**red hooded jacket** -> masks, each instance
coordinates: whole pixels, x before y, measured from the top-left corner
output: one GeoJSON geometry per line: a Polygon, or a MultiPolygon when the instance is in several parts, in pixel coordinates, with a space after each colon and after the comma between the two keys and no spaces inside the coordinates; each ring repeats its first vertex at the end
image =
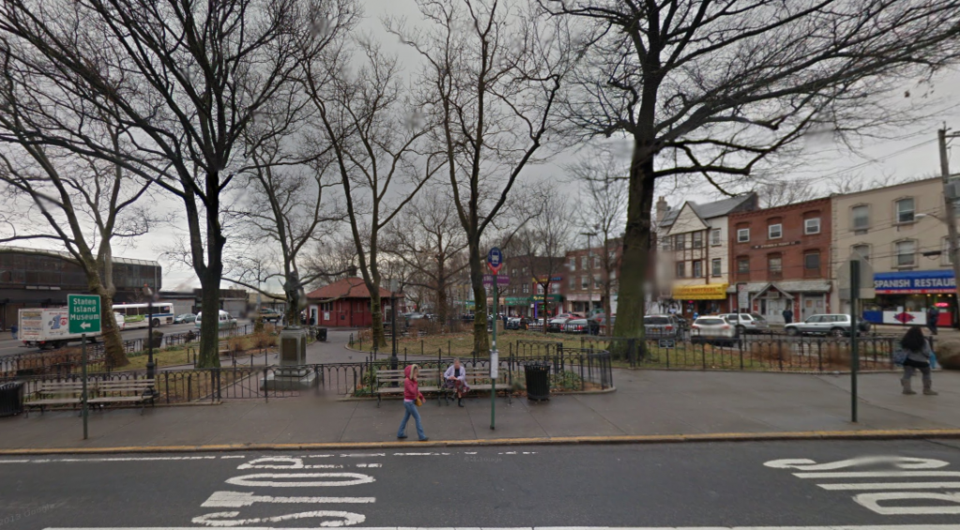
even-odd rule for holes
{"type": "Polygon", "coordinates": [[[412,370],[412,366],[407,366],[404,371],[405,375],[404,386],[404,401],[415,401],[418,397],[423,401],[423,395],[419,392],[418,383],[410,378],[412,370]]]}

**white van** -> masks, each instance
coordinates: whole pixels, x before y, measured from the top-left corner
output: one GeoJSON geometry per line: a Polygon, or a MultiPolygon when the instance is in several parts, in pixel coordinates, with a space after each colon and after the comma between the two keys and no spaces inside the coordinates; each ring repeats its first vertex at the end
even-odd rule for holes
{"type": "MultiPolygon", "coordinates": [[[[218,313],[219,329],[235,329],[237,326],[237,320],[232,317],[229,313],[223,310],[219,310],[218,313]]],[[[203,315],[203,311],[197,313],[196,317],[195,324],[198,329],[201,327],[201,320],[203,315]]]]}

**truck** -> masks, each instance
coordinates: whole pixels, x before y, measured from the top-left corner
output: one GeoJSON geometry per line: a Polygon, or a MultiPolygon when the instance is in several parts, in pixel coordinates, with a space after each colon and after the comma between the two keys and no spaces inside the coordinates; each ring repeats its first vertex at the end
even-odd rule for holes
{"type": "MultiPolygon", "coordinates": [[[[18,339],[22,341],[25,346],[43,349],[53,349],[61,347],[71,342],[79,342],[82,334],[70,334],[68,327],[68,307],[59,308],[27,308],[19,310],[19,318],[18,339]]],[[[122,315],[113,313],[119,329],[123,329],[124,319],[122,315]]],[[[96,342],[96,338],[102,333],[86,333],[89,342],[96,342]]]]}

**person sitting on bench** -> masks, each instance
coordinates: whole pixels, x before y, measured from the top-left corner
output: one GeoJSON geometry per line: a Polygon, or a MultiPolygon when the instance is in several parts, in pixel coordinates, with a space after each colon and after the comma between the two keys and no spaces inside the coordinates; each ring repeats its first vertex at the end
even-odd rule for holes
{"type": "Polygon", "coordinates": [[[444,388],[454,389],[458,402],[458,407],[463,407],[462,402],[462,395],[469,391],[469,386],[467,383],[465,370],[460,361],[457,357],[454,362],[444,373],[444,388]]]}

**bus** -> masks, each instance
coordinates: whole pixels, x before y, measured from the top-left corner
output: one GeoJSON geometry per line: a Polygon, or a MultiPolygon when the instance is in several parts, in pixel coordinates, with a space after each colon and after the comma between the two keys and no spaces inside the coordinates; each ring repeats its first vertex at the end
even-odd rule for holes
{"type": "Polygon", "coordinates": [[[133,304],[117,304],[113,305],[114,312],[123,315],[125,324],[123,329],[130,329],[143,327],[147,327],[152,319],[154,327],[173,323],[174,313],[173,303],[158,302],[153,304],[153,313],[150,315],[148,304],[143,303],[133,304]]]}

